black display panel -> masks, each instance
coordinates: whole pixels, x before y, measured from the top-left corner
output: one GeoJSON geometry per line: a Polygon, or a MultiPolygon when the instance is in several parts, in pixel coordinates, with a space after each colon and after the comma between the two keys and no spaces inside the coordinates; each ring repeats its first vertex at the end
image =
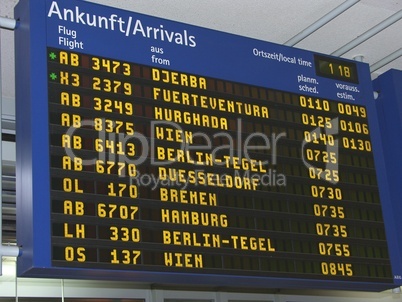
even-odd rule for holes
{"type": "Polygon", "coordinates": [[[184,73],[50,48],[48,52],[50,142],[51,146],[52,258],[55,266],[157,270],[166,267],[173,271],[239,274],[258,276],[268,273],[277,276],[319,278],[324,276],[337,280],[372,280],[392,277],[388,256],[366,111],[365,107],[184,73]],[[361,260],[371,254],[371,264],[361,260]],[[341,133],[331,134],[335,128],[341,133]]]}

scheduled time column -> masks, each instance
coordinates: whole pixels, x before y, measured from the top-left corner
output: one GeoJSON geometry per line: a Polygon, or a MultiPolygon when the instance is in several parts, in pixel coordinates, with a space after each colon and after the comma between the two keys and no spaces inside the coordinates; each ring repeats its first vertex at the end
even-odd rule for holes
{"type": "Polygon", "coordinates": [[[299,104],[304,109],[301,115],[303,124],[308,127],[314,127],[313,129],[304,131],[303,154],[304,163],[308,171],[308,176],[312,180],[309,186],[312,199],[312,203],[314,216],[318,219],[315,223],[315,229],[316,235],[320,238],[317,243],[317,250],[319,255],[326,257],[320,263],[321,274],[328,276],[346,276],[350,277],[354,275],[353,267],[352,263],[345,262],[351,255],[351,247],[346,241],[349,237],[349,230],[347,225],[343,221],[346,217],[344,208],[342,202],[344,199],[344,193],[339,183],[341,181],[340,176],[338,137],[338,118],[334,116],[334,103],[327,100],[313,97],[303,96],[299,96],[299,104]]]}

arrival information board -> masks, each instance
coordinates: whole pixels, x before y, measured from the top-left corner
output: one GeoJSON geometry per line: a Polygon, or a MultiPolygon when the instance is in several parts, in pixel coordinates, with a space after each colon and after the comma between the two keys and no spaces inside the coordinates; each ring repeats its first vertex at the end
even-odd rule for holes
{"type": "MultiPolygon", "coordinates": [[[[19,210],[26,218],[21,227],[32,230],[31,234],[19,237],[20,243],[33,253],[31,267],[21,263],[20,271],[25,275],[120,279],[157,283],[226,286],[258,287],[363,288],[373,290],[395,287],[396,274],[389,245],[390,232],[385,225],[376,156],[378,134],[369,79],[368,68],[362,64],[271,44],[78,1],[44,1],[38,8],[30,8],[31,29],[17,34],[17,39],[41,32],[31,20],[46,19],[47,36],[40,47],[35,46],[41,57],[38,65],[29,65],[36,76],[31,85],[38,93],[32,94],[19,110],[24,117],[20,122],[19,155],[32,159],[32,178],[20,186],[21,205],[19,210]],[[24,132],[30,125],[39,133],[34,135],[24,132]],[[239,44],[230,55],[224,49],[239,44]],[[226,46],[209,45],[219,39],[226,46]],[[243,48],[248,48],[247,56],[242,59],[243,48]],[[27,192],[32,186],[34,193],[27,192]]],[[[27,8],[20,2],[20,11],[27,8]]]]}

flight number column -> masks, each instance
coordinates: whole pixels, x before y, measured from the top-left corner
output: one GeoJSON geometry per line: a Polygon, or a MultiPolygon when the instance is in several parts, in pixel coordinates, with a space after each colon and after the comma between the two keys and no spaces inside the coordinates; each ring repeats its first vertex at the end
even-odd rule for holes
{"type": "Polygon", "coordinates": [[[102,135],[94,141],[94,148],[98,153],[107,155],[96,161],[96,172],[100,174],[115,175],[116,181],[107,182],[107,196],[119,202],[98,203],[97,216],[106,219],[118,218],[126,223],[110,224],[105,231],[108,239],[116,243],[116,247],[109,249],[103,248],[101,252],[100,261],[118,265],[136,265],[141,264],[141,250],[134,248],[142,239],[142,233],[140,228],[136,226],[135,222],[139,217],[139,204],[130,202],[140,197],[137,185],[131,182],[131,178],[137,176],[137,166],[133,160],[137,153],[138,146],[130,139],[135,133],[135,124],[132,118],[135,114],[132,102],[127,99],[133,96],[132,73],[132,64],[104,58],[92,57],[90,63],[91,69],[99,73],[99,76],[92,77],[92,90],[107,93],[108,97],[94,97],[93,109],[105,117],[98,117],[94,119],[94,129],[102,135]],[[116,75],[124,75],[122,79],[116,75]],[[131,117],[130,120],[123,117],[131,117]],[[112,76],[107,77],[105,73],[112,76]]]}
{"type": "MultiPolygon", "coordinates": [[[[61,147],[67,155],[62,158],[61,164],[55,162],[53,166],[62,168],[62,186],[65,208],[63,212],[65,216],[63,237],[65,238],[64,261],[72,263],[95,262],[114,264],[140,264],[141,251],[132,249],[141,239],[141,231],[134,222],[139,218],[139,205],[134,202],[139,196],[138,187],[129,179],[136,176],[137,166],[133,160],[136,155],[136,145],[131,139],[135,132],[135,127],[132,117],[134,113],[133,104],[129,98],[133,93],[131,73],[131,64],[113,60],[49,49],[49,73],[50,81],[49,94],[57,97],[50,101],[57,104],[51,104],[53,111],[62,111],[58,122],[51,116],[55,128],[64,129],[58,146],[53,144],[56,148],[61,147]],[[74,200],[77,194],[88,195],[81,198],[79,211],[69,212],[67,201],[74,200]],[[97,240],[109,240],[117,243],[113,249],[98,245],[97,240]],[[87,215],[94,216],[100,219],[98,225],[93,225],[87,215]],[[77,223],[69,225],[73,215],[77,223]],[[116,219],[122,221],[116,224],[116,219]],[[95,245],[98,251],[93,251],[95,245]]],[[[52,191],[52,199],[59,193],[52,191]]],[[[51,178],[61,177],[52,173],[51,178]]]]}

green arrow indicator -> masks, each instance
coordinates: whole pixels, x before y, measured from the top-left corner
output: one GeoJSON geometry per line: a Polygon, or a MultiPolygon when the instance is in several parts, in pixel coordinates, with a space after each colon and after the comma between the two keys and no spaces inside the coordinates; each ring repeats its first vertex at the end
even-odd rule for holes
{"type": "Polygon", "coordinates": [[[52,80],[56,80],[57,78],[57,74],[53,72],[49,75],[52,80]]]}
{"type": "Polygon", "coordinates": [[[53,60],[55,60],[57,57],[57,55],[53,52],[52,51],[49,55],[49,57],[53,60]]]}

